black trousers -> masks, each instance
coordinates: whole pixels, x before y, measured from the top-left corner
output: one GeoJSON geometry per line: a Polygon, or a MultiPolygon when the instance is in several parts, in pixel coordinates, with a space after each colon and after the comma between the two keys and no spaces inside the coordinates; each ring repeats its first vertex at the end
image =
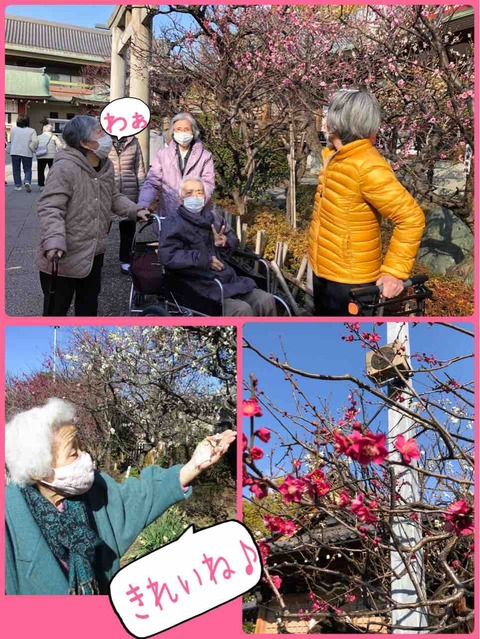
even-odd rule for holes
{"type": "Polygon", "coordinates": [[[51,168],[53,164],[53,158],[42,159],[41,157],[37,159],[38,183],[38,187],[45,187],[45,170],[47,166],[51,168]]]}
{"type": "Polygon", "coordinates": [[[94,259],[91,272],[86,278],[75,278],[58,276],[56,282],[56,292],[53,305],[53,309],[51,313],[48,312],[50,298],[51,282],[52,278],[50,274],[40,272],[40,280],[44,298],[43,316],[66,316],[68,312],[74,296],[76,301],[74,303],[76,316],[97,316],[98,308],[98,299],[101,288],[101,273],[104,259],[104,255],[97,255],[94,259]]]}
{"type": "Polygon", "coordinates": [[[350,301],[349,292],[354,288],[374,285],[375,282],[352,284],[343,284],[330,281],[323,278],[320,278],[313,274],[313,280],[314,302],[315,308],[314,312],[315,316],[349,316],[348,306],[350,301]]]}
{"type": "Polygon", "coordinates": [[[130,263],[130,256],[132,244],[136,229],[136,223],[131,220],[122,220],[119,222],[120,238],[120,243],[119,258],[120,262],[125,263],[130,263]]]}

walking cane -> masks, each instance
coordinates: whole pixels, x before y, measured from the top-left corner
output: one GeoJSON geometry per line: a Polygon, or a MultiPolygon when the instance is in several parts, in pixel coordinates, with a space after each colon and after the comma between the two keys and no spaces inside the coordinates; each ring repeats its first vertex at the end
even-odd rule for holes
{"type": "Polygon", "coordinates": [[[59,258],[58,254],[55,254],[52,259],[52,268],[50,286],[48,302],[47,311],[47,316],[52,316],[55,314],[53,313],[56,291],[57,280],[58,274],[58,266],[59,258]]]}

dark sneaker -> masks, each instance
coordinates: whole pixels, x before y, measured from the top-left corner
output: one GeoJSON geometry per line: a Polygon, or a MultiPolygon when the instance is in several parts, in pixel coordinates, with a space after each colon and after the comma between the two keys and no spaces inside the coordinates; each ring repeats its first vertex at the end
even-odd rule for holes
{"type": "Polygon", "coordinates": [[[26,183],[25,186],[25,190],[30,193],[31,192],[31,188],[30,184],[26,183]]]}

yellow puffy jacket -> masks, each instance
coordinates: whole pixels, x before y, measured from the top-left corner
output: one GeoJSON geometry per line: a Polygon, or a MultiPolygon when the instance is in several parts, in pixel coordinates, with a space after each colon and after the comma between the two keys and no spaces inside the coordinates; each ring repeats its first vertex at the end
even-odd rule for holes
{"type": "Polygon", "coordinates": [[[400,183],[389,165],[369,139],[361,139],[345,145],[337,152],[327,149],[323,150],[323,168],[320,174],[309,235],[309,261],[315,274],[330,281],[348,284],[362,284],[376,281],[381,274],[389,274],[401,279],[409,278],[419,246],[425,224],[424,213],[413,198],[400,183]],[[388,250],[382,263],[380,224],[382,215],[394,223],[394,230],[388,250]]]}

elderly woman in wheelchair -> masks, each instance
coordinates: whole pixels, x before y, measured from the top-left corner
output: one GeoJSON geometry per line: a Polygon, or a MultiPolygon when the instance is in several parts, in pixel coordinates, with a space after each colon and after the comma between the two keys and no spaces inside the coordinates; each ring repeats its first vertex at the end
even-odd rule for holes
{"type": "Polygon", "coordinates": [[[236,250],[239,242],[235,234],[220,215],[205,205],[205,186],[203,180],[197,177],[188,177],[183,180],[179,189],[180,203],[177,214],[168,216],[162,224],[159,243],[159,260],[169,273],[171,278],[190,283],[196,294],[204,298],[206,305],[219,304],[225,316],[276,316],[276,302],[274,296],[263,290],[259,289],[252,278],[240,275],[227,263],[226,258],[236,250]]]}

